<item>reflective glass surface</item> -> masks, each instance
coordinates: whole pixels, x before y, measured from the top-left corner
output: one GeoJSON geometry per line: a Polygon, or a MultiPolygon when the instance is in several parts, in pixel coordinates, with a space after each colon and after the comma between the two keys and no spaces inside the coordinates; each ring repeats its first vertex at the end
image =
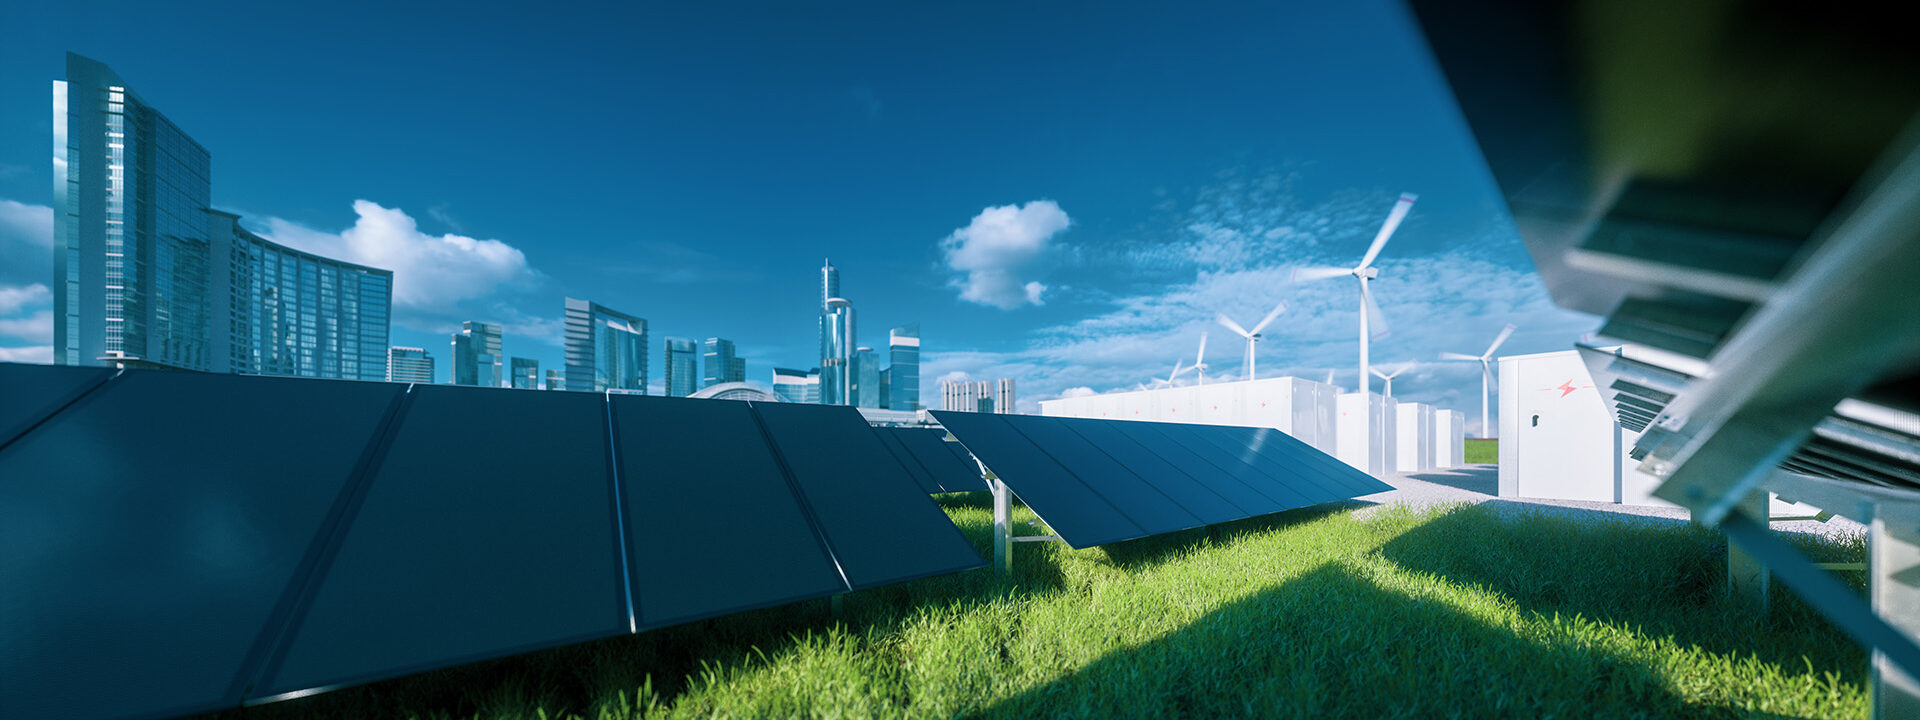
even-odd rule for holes
{"type": "Polygon", "coordinates": [[[1249,513],[1230,502],[1193,476],[1189,471],[1175,466],[1123,433],[1110,421],[1071,419],[1061,418],[1058,423],[1100,448],[1116,461],[1150,482],[1173,501],[1208,524],[1248,517],[1249,513]]]}
{"type": "Polygon", "coordinates": [[[1078,548],[1136,538],[1150,534],[1044,451],[1017,432],[997,414],[934,411],[933,416],[1004,482],[1071,546],[1078,548]]]}

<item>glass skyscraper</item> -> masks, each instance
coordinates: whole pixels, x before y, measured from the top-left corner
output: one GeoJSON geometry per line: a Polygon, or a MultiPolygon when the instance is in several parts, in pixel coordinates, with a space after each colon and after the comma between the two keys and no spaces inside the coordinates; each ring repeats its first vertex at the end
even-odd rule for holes
{"type": "Polygon", "coordinates": [[[820,316],[821,336],[821,395],[823,404],[842,405],[853,405],[851,364],[855,333],[854,310],[849,300],[835,297],[829,299],[820,316]]]}
{"type": "Polygon", "coordinates": [[[917,322],[891,329],[889,336],[889,363],[887,385],[887,408],[895,410],[916,411],[922,409],[919,393],[920,328],[917,322]]]}
{"type": "Polygon", "coordinates": [[[552,391],[564,391],[566,388],[564,377],[560,371],[555,369],[549,369],[545,371],[545,389],[552,391]]]}
{"type": "Polygon", "coordinates": [[[453,384],[486,387],[503,387],[502,358],[502,332],[500,327],[494,324],[476,321],[465,321],[460,332],[452,335],[453,357],[453,384]]]}
{"type": "Polygon", "coordinates": [[[53,82],[55,229],[54,278],[54,359],[57,364],[142,366],[254,374],[382,380],[386,379],[392,275],[389,271],[346,263],[287,248],[240,228],[236,215],[210,210],[210,153],[136,94],[107,65],[68,53],[66,80],[53,82]]]}
{"type": "Polygon", "coordinates": [[[644,393],[648,382],[646,358],[648,340],[646,319],[618,312],[586,300],[566,298],[565,339],[566,389],[583,392],[626,391],[644,393]]]}
{"type": "Polygon", "coordinates": [[[389,349],[387,365],[387,381],[432,384],[434,380],[434,358],[422,348],[401,347],[397,346],[389,349]]]}
{"type": "Polygon", "coordinates": [[[855,350],[850,359],[850,376],[853,380],[849,390],[853,405],[864,408],[881,408],[880,379],[880,369],[878,355],[871,347],[860,347],[855,350]]]}
{"type": "Polygon", "coordinates": [[[510,372],[511,387],[517,389],[538,389],[540,382],[539,364],[537,360],[518,357],[512,357],[510,363],[510,372]]]}
{"type": "Polygon", "coordinates": [[[704,344],[704,373],[702,379],[702,387],[708,387],[718,384],[730,382],[744,382],[746,377],[745,359],[737,357],[735,345],[732,341],[721,338],[708,338],[704,344]]]}
{"type": "Polygon", "coordinates": [[[813,404],[818,403],[818,389],[819,375],[817,370],[803,370],[775,367],[773,371],[773,383],[775,394],[787,402],[813,404]]]}
{"type": "Polygon", "coordinates": [[[698,344],[690,339],[667,337],[664,341],[665,356],[663,367],[666,394],[671,397],[687,397],[700,389],[698,370],[698,344]]]}

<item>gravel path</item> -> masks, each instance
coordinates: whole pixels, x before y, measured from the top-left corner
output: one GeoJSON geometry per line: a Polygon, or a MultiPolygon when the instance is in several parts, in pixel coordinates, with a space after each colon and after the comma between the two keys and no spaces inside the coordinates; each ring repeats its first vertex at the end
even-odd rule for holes
{"type": "MultiPolygon", "coordinates": [[[[1504,511],[1557,514],[1579,519],[1613,521],[1663,523],[1684,523],[1689,521],[1687,510],[1672,506],[1633,505],[1565,500],[1498,497],[1497,465],[1473,465],[1449,470],[1403,474],[1383,478],[1394,490],[1358,498],[1376,506],[1357,510],[1354,517],[1364,520],[1378,507],[1399,504],[1421,507],[1443,504],[1495,504],[1504,511]]],[[[1865,526],[1850,519],[1836,516],[1825,522],[1807,521],[1776,522],[1771,525],[1776,531],[1803,533],[1837,538],[1864,535],[1865,526]]]]}

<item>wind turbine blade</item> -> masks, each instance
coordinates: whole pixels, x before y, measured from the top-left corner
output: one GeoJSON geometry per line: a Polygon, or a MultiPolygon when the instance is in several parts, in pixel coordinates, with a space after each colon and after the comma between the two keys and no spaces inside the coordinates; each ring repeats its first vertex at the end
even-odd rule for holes
{"type": "Polygon", "coordinates": [[[1199,346],[1196,356],[1196,360],[1195,367],[1204,366],[1204,357],[1207,339],[1207,334],[1204,330],[1200,336],[1199,346]]]}
{"type": "Polygon", "coordinates": [[[1476,356],[1450,352],[1443,352],[1439,354],[1443,360],[1458,361],[1470,361],[1477,362],[1481,360],[1481,356],[1476,356]]]}
{"type": "Polygon", "coordinates": [[[1391,379],[1392,375],[1384,373],[1377,367],[1368,368],[1372,374],[1383,379],[1391,379]]]}
{"type": "Polygon", "coordinates": [[[1287,308],[1287,303],[1282,301],[1252,329],[1249,334],[1258,334],[1280,314],[1284,312],[1287,308]]]}
{"type": "Polygon", "coordinates": [[[1294,269],[1291,276],[1291,282],[1305,282],[1349,275],[1354,271],[1350,268],[1332,267],[1306,267],[1294,269]]]}
{"type": "Polygon", "coordinates": [[[1516,329],[1516,325],[1508,324],[1496,338],[1482,357],[1491,357],[1498,347],[1505,342],[1516,329]]]}
{"type": "Polygon", "coordinates": [[[1181,373],[1182,365],[1182,361],[1178,358],[1174,367],[1167,381],[1170,386],[1174,379],[1178,377],[1181,373]]]}
{"type": "Polygon", "coordinates": [[[1334,385],[1335,375],[1335,370],[1330,369],[1328,373],[1327,378],[1325,382],[1326,385],[1334,385]]]}
{"type": "Polygon", "coordinates": [[[1216,322],[1244,337],[1250,337],[1252,334],[1223,313],[1216,316],[1216,322]]]}
{"type": "Polygon", "coordinates": [[[1368,315],[1369,331],[1372,338],[1380,338],[1388,335],[1388,330],[1386,320],[1374,299],[1367,284],[1362,277],[1361,290],[1363,304],[1368,315]]]}
{"type": "Polygon", "coordinates": [[[1417,197],[1411,193],[1403,193],[1395,205],[1389,216],[1357,267],[1364,268],[1371,265],[1410,210],[1417,197]]]}

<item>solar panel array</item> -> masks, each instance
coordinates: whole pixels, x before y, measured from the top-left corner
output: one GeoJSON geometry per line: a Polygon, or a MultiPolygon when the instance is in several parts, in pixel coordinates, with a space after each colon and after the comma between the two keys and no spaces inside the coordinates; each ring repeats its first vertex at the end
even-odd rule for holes
{"type": "Polygon", "coordinates": [[[1137,538],[1361,496],[1391,489],[1388,485],[1276,429],[936,411],[932,414],[1072,547],[1079,548],[1137,538]]]}
{"type": "Polygon", "coordinates": [[[959,443],[945,441],[947,432],[941,429],[917,428],[874,427],[875,433],[928,494],[989,490],[976,463],[959,443]]]}
{"type": "Polygon", "coordinates": [[[0,705],[9,716],[152,717],[200,712],[981,566],[985,563],[852,408],[140,371],[122,372],[0,364],[0,500],[0,705]]]}

